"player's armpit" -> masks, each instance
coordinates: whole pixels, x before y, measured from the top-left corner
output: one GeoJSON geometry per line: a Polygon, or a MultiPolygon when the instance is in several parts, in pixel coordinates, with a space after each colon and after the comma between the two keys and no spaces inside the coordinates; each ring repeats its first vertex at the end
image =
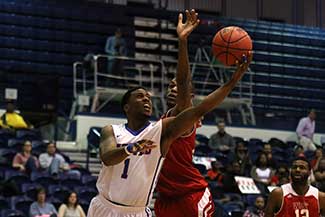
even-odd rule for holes
{"type": "Polygon", "coordinates": [[[283,196],[282,190],[281,188],[277,188],[273,190],[269,196],[265,210],[265,217],[274,217],[275,213],[276,213],[280,210],[282,201],[282,194],[283,196]]]}

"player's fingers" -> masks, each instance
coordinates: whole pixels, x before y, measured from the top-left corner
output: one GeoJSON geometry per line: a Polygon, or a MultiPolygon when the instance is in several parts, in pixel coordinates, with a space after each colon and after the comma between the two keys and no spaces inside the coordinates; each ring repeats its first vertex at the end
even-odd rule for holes
{"type": "Polygon", "coordinates": [[[191,20],[191,16],[189,11],[187,10],[185,11],[186,17],[186,22],[190,22],[191,20]]]}
{"type": "Polygon", "coordinates": [[[198,18],[198,12],[197,14],[194,10],[194,13],[192,17],[193,18],[193,22],[197,22],[196,21],[198,18]]]}
{"type": "Polygon", "coordinates": [[[195,10],[193,9],[191,9],[190,14],[191,18],[191,22],[193,22],[195,19],[195,10]]]}
{"type": "Polygon", "coordinates": [[[157,147],[157,145],[145,145],[144,148],[147,149],[153,149],[157,147]]]}
{"type": "Polygon", "coordinates": [[[183,21],[183,14],[181,13],[179,13],[178,20],[178,24],[182,23],[183,21]]]}
{"type": "Polygon", "coordinates": [[[198,18],[194,24],[194,27],[197,27],[199,25],[200,21],[198,18]]]}

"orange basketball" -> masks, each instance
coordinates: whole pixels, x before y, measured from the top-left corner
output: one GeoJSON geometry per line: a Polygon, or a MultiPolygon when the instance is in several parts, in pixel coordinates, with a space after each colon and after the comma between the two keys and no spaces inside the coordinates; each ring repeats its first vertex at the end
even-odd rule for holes
{"type": "Polygon", "coordinates": [[[236,60],[240,61],[243,54],[247,55],[252,49],[252,41],[250,37],[246,31],[239,27],[235,26],[230,26],[224,28],[217,32],[213,39],[212,46],[213,53],[216,58],[225,65],[230,66],[236,64],[236,60]]]}

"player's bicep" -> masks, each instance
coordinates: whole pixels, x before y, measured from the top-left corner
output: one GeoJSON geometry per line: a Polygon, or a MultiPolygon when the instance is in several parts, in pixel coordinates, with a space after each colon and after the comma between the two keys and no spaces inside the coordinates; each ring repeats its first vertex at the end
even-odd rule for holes
{"type": "Polygon", "coordinates": [[[323,192],[319,192],[319,200],[320,208],[320,212],[322,216],[325,216],[325,193],[323,192]]]}
{"type": "Polygon", "coordinates": [[[117,146],[113,130],[112,126],[107,126],[103,128],[101,132],[100,147],[100,155],[101,157],[107,153],[108,152],[112,150],[117,147],[117,146]]]}

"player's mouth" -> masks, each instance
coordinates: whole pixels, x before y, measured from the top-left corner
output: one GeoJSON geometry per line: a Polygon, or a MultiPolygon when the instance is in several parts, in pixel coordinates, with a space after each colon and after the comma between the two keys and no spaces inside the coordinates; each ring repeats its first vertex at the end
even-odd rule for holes
{"type": "Polygon", "coordinates": [[[148,111],[151,111],[151,107],[150,104],[146,104],[148,103],[144,104],[144,109],[148,111]]]}

